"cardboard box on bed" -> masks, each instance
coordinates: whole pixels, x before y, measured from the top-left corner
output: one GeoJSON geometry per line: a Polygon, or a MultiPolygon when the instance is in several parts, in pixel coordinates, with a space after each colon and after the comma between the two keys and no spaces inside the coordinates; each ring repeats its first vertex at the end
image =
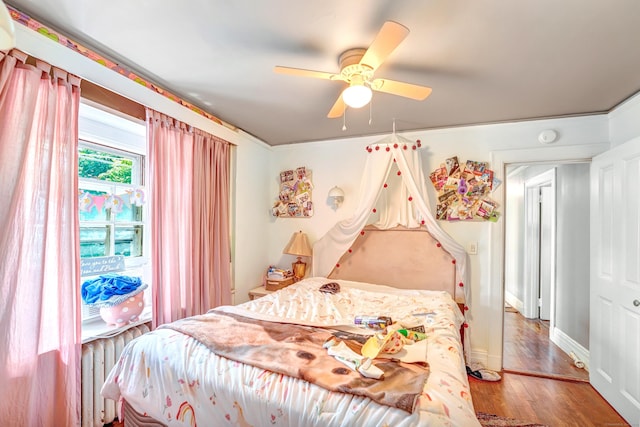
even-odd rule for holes
{"type": "Polygon", "coordinates": [[[294,277],[287,277],[289,278],[279,279],[273,279],[267,278],[265,284],[265,286],[266,290],[271,291],[275,291],[281,289],[290,285],[294,283],[294,277]]]}

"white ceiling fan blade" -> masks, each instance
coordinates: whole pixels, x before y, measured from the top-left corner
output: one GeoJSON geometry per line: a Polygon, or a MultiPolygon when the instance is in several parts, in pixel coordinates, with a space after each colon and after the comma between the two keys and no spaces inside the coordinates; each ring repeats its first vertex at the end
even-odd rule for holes
{"type": "Polygon", "coordinates": [[[343,80],[341,76],[338,74],[331,73],[319,71],[288,67],[280,66],[274,66],[274,72],[278,73],[305,77],[309,77],[322,79],[333,80],[343,80]]]}
{"type": "Polygon", "coordinates": [[[327,116],[329,118],[336,118],[341,117],[344,113],[346,106],[344,102],[342,97],[342,93],[341,93],[338,98],[329,112],[327,116]]]}
{"type": "Polygon", "coordinates": [[[428,87],[408,83],[385,79],[375,79],[371,84],[371,88],[376,91],[397,95],[421,101],[427,98],[432,93],[432,89],[428,87]]]}
{"type": "Polygon", "coordinates": [[[360,65],[365,65],[375,70],[382,64],[395,48],[406,38],[409,33],[409,29],[402,25],[392,21],[386,21],[360,61],[360,65]]]}

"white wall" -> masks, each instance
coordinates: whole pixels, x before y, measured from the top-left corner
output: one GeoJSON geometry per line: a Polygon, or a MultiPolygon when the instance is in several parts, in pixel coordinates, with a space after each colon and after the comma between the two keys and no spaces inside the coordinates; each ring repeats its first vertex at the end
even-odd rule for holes
{"type": "Polygon", "coordinates": [[[608,114],[609,118],[609,135],[612,148],[632,139],[640,134],[640,120],[637,119],[640,117],[640,92],[624,102],[608,114]]]}
{"type": "Polygon", "coordinates": [[[268,235],[265,231],[269,228],[268,208],[271,202],[269,198],[270,192],[268,181],[265,177],[269,176],[271,151],[266,145],[258,144],[244,144],[236,146],[235,153],[234,175],[232,186],[233,221],[232,236],[232,249],[233,275],[235,287],[234,303],[240,303],[248,300],[248,292],[261,284],[261,278],[264,273],[269,262],[268,257],[268,235]]]}
{"type": "MultiPolygon", "coordinates": [[[[284,266],[293,260],[288,256],[282,255],[281,251],[293,232],[300,229],[307,233],[312,243],[324,234],[336,221],[348,218],[356,206],[362,170],[368,154],[364,147],[382,137],[361,137],[352,139],[305,143],[275,147],[270,177],[271,202],[276,200],[278,187],[277,178],[281,170],[305,166],[313,171],[315,213],[313,217],[302,219],[272,218],[269,225],[269,262],[284,266]],[[325,203],[327,193],[336,184],[345,190],[345,201],[342,207],[334,212],[325,203]]],[[[606,116],[598,116],[465,127],[405,133],[401,134],[410,140],[420,139],[422,143],[422,160],[426,176],[446,158],[455,155],[463,162],[467,160],[490,161],[492,152],[503,150],[521,149],[552,150],[564,146],[599,144],[607,142],[608,132],[606,116]],[[545,129],[556,129],[560,139],[552,146],[543,146],[537,141],[538,134],[545,129]]],[[[497,315],[501,325],[502,313],[501,307],[490,304],[492,291],[490,269],[492,258],[489,248],[491,227],[503,227],[503,219],[496,223],[441,223],[443,228],[460,243],[466,247],[469,242],[478,242],[478,255],[470,256],[472,303],[471,323],[472,337],[471,341],[472,357],[487,363],[490,355],[490,324],[494,323],[497,315]]],[[[431,209],[435,207],[435,193],[429,183],[431,192],[429,196],[431,209]]],[[[504,170],[496,170],[496,176],[504,182],[504,170]]],[[[490,356],[501,361],[501,343],[499,353],[490,356]]],[[[500,325],[498,340],[502,341],[500,325]]]]}
{"type": "Polygon", "coordinates": [[[557,169],[557,202],[556,207],[557,215],[556,240],[557,244],[556,287],[556,300],[555,327],[567,336],[588,350],[589,346],[589,336],[590,274],[589,269],[584,267],[588,264],[589,256],[590,182],[589,176],[590,164],[586,163],[560,165],[557,169]]]}

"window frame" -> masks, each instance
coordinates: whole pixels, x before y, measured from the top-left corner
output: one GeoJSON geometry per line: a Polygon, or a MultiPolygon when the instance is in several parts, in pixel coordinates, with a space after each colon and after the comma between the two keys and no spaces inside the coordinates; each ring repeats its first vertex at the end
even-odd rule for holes
{"type": "MultiPolygon", "coordinates": [[[[79,139],[78,148],[80,150],[84,148],[116,155],[125,158],[132,160],[132,182],[133,182],[134,173],[140,183],[130,183],[132,184],[101,180],[93,178],[85,178],[78,176],[78,184],[80,190],[87,190],[104,191],[113,194],[113,190],[127,188],[133,190],[142,188],[146,195],[145,177],[144,175],[146,159],[144,155],[79,139]]],[[[125,266],[129,267],[133,267],[145,264],[148,258],[147,254],[148,248],[148,244],[145,248],[145,241],[147,232],[149,212],[148,213],[147,202],[140,207],[142,219],[138,221],[134,220],[126,221],[118,220],[114,212],[109,213],[110,218],[108,219],[93,221],[87,221],[79,220],[79,225],[80,229],[94,227],[105,227],[109,229],[109,240],[108,244],[109,252],[103,256],[113,256],[118,254],[114,253],[115,250],[116,228],[121,227],[129,227],[142,226],[141,256],[125,256],[125,266]]]]}
{"type": "MultiPolygon", "coordinates": [[[[113,213],[108,221],[81,221],[79,217],[78,227],[105,226],[109,225],[112,231],[110,241],[113,246],[115,238],[115,228],[119,226],[142,225],[142,256],[124,256],[125,269],[121,272],[126,275],[128,270],[136,270],[148,286],[145,291],[145,309],[141,315],[140,323],[150,321],[151,317],[151,238],[150,198],[148,192],[149,177],[147,164],[148,160],[146,138],[146,126],[144,122],[81,98],[79,115],[78,134],[78,150],[87,148],[133,159],[132,183],[134,174],[139,177],[140,183],[130,184],[100,180],[93,178],[81,178],[77,173],[78,189],[82,188],[84,182],[89,188],[94,187],[102,188],[111,187],[143,189],[146,202],[141,206],[142,221],[117,221],[113,213]]],[[[81,303],[83,309],[80,316],[83,342],[90,341],[105,333],[119,328],[107,325],[100,317],[98,309],[92,309],[92,315],[87,317],[89,307],[81,303]]],[[[81,276],[80,287],[83,282],[87,276],[81,276]]]]}

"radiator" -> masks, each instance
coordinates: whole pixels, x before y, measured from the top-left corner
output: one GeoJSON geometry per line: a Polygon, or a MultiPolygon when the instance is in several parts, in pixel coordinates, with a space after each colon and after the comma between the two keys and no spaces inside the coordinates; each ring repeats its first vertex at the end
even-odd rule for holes
{"type": "Polygon", "coordinates": [[[104,424],[113,422],[118,416],[116,408],[117,402],[102,397],[100,393],[105,379],[119,358],[126,344],[138,336],[150,331],[150,323],[130,328],[112,337],[102,338],[83,344],[82,348],[81,377],[81,405],[82,427],[103,427],[104,424]]]}

